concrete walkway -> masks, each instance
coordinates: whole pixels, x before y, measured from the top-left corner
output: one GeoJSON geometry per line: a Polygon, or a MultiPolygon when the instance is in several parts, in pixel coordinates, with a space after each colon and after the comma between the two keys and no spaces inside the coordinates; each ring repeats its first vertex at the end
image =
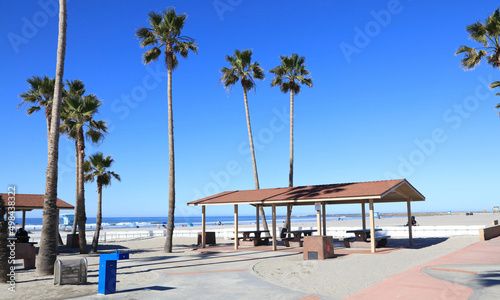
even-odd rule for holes
{"type": "Polygon", "coordinates": [[[262,260],[291,255],[296,255],[297,251],[280,252],[268,251],[221,251],[231,247],[210,247],[208,252],[200,252],[190,255],[181,255],[168,258],[138,259],[131,259],[119,264],[117,278],[119,282],[120,273],[133,272],[148,272],[152,271],[158,273],[159,277],[156,281],[138,285],[130,285],[128,289],[118,290],[115,294],[86,296],[78,299],[211,299],[219,297],[226,299],[306,299],[310,300],[325,299],[322,297],[300,292],[277,286],[262,280],[255,276],[251,270],[255,263],[262,260]]]}
{"type": "MultiPolygon", "coordinates": [[[[156,281],[130,285],[112,295],[93,295],[79,299],[212,299],[216,298],[233,299],[294,299],[307,300],[328,299],[328,297],[301,292],[278,286],[260,279],[253,274],[252,268],[254,264],[262,260],[288,256],[297,254],[298,249],[289,249],[285,251],[253,251],[242,249],[235,251],[229,246],[204,249],[205,252],[197,251],[190,255],[183,255],[168,257],[143,258],[133,259],[119,266],[118,281],[121,273],[134,272],[155,272],[160,275],[156,281]]],[[[347,299],[490,299],[500,299],[500,237],[488,241],[478,242],[457,251],[424,264],[410,269],[349,297],[347,299]]],[[[266,246],[258,249],[265,250],[266,246]]]]}
{"type": "Polygon", "coordinates": [[[478,242],[452,253],[399,274],[347,298],[351,300],[358,299],[410,299],[414,300],[423,299],[500,299],[500,237],[488,241],[478,242]]]}

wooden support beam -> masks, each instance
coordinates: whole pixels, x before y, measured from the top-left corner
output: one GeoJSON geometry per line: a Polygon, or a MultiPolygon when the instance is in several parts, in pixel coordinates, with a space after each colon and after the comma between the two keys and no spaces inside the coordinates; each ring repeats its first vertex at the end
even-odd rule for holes
{"type": "Polygon", "coordinates": [[[317,220],[317,230],[318,236],[322,236],[321,227],[321,210],[316,210],[317,220]]]}
{"type": "Polygon", "coordinates": [[[371,252],[374,253],[376,252],[376,248],[375,231],[374,209],[373,199],[371,199],[369,200],[370,218],[370,230],[371,248],[371,252]]]}
{"type": "Polygon", "coordinates": [[[256,230],[259,231],[260,229],[260,224],[259,209],[259,205],[256,205],[256,230]]]}
{"type": "Polygon", "coordinates": [[[324,202],[323,201],[322,205],[323,225],[323,227],[322,232],[325,237],[327,235],[326,230],[326,203],[324,202]]]}
{"type": "MultiPolygon", "coordinates": [[[[22,212],[22,228],[25,229],[25,222],[26,216],[26,212],[24,209],[22,212]]],[[[59,214],[58,217],[59,219],[59,214]]]]}
{"type": "Polygon", "coordinates": [[[291,216],[292,208],[291,204],[288,204],[287,207],[287,214],[286,219],[287,217],[286,223],[288,224],[289,228],[286,229],[289,231],[291,230],[291,216]]]}
{"type": "Polygon", "coordinates": [[[273,251],[276,251],[277,249],[276,229],[276,206],[274,203],[272,206],[272,243],[273,251]]]}
{"type": "Polygon", "coordinates": [[[412,228],[413,226],[411,218],[411,198],[409,197],[407,201],[407,211],[408,223],[409,241],[409,245],[411,246],[413,245],[412,228]]]}
{"type": "Polygon", "coordinates": [[[204,248],[205,248],[206,244],[206,209],[205,205],[202,205],[202,230],[201,243],[201,247],[204,248]]]}
{"type": "Polygon", "coordinates": [[[366,230],[366,220],[365,215],[366,217],[365,206],[365,200],[363,200],[361,201],[362,211],[362,215],[361,213],[362,219],[362,229],[365,230],[366,230]]]}
{"type": "Polygon", "coordinates": [[[234,249],[237,250],[238,248],[238,241],[239,243],[238,234],[238,206],[236,203],[234,206],[234,249]]]}

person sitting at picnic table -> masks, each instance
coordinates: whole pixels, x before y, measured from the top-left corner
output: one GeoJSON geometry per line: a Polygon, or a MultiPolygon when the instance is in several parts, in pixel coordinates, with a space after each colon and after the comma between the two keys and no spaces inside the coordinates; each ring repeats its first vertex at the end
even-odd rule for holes
{"type": "MultiPolygon", "coordinates": [[[[411,220],[412,226],[418,226],[417,222],[415,218],[415,216],[411,216],[411,220]]],[[[404,225],[406,226],[410,225],[408,224],[408,223],[404,225]]]]}
{"type": "Polygon", "coordinates": [[[25,243],[29,242],[29,239],[28,232],[21,227],[21,228],[18,229],[15,235],[17,239],[17,242],[21,243],[25,243]]]}

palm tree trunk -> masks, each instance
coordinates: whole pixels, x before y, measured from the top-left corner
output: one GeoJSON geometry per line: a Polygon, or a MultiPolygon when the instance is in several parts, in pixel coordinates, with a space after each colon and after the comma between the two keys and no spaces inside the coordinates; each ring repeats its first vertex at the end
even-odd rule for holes
{"type": "MultiPolygon", "coordinates": [[[[250,116],[249,112],[247,94],[245,87],[243,87],[244,95],[244,100],[246,116],[249,139],[253,168],[254,178],[256,189],[260,189],[258,177],[258,173],[257,168],[254,148],[253,139],[251,128],[250,116]]],[[[263,227],[263,229],[267,231],[268,230],[268,225],[266,219],[264,210],[262,206],[259,206],[259,211],[261,216],[263,227]]],[[[263,235],[268,237],[268,234],[263,235]]]]}
{"type": "Polygon", "coordinates": [[[84,136],[83,129],[81,126],[78,130],[78,138],[77,136],[78,144],[78,162],[79,166],[78,183],[78,194],[77,205],[78,209],[77,213],[78,225],[79,240],[80,254],[87,254],[88,250],[86,240],[85,230],[86,220],[85,208],[84,187],[84,176],[83,172],[84,154],[84,136]]]}
{"type": "Polygon", "coordinates": [[[168,127],[169,149],[169,204],[167,224],[167,233],[166,240],[164,248],[164,252],[171,253],[173,244],[174,219],[175,205],[175,176],[174,153],[174,141],[173,128],[172,85],[172,79],[173,59],[171,55],[171,50],[166,54],[167,56],[168,82],[167,86],[168,102],[168,127]]]}
{"type": "Polygon", "coordinates": [[[100,233],[100,229],[102,224],[102,184],[98,182],[97,184],[98,192],[98,203],[96,221],[96,228],[94,234],[92,245],[92,249],[91,252],[97,252],[98,246],[98,242],[100,233]]]}
{"type": "Polygon", "coordinates": [[[293,187],[293,171],[294,151],[293,128],[293,121],[294,101],[294,93],[292,89],[290,89],[290,151],[289,172],[289,187],[293,187]]]}
{"type": "Polygon", "coordinates": [[[76,138],[75,141],[75,183],[75,204],[74,217],[72,229],[71,235],[72,233],[73,237],[76,233],[77,227],[77,218],[76,218],[78,210],[78,199],[79,179],[79,169],[78,148],[78,143],[76,138]]]}
{"type": "Polygon", "coordinates": [[[42,228],[39,252],[37,258],[37,262],[36,275],[49,275],[53,274],[55,261],[57,256],[57,240],[56,236],[58,216],[56,203],[57,199],[58,161],[59,124],[60,122],[60,111],[62,96],[66,39],[67,17],[66,0],[59,0],[60,9],[59,10],[59,29],[58,40],[57,57],[56,76],[51,118],[51,129],[49,137],[48,157],[43,215],[42,228]]]}
{"type": "MultiPolygon", "coordinates": [[[[289,187],[293,187],[293,167],[294,155],[293,134],[293,122],[294,100],[294,93],[292,87],[290,90],[290,152],[289,173],[289,187]]],[[[293,205],[290,205],[287,209],[287,217],[284,224],[284,228],[286,228],[290,230],[291,225],[289,221],[291,219],[290,216],[292,212],[293,205]]]]}

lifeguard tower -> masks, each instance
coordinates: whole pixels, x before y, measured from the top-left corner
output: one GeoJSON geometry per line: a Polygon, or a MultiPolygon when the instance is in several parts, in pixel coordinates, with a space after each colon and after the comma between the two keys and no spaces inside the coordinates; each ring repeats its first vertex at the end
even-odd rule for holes
{"type": "Polygon", "coordinates": [[[74,221],[74,214],[62,214],[63,222],[61,225],[62,226],[62,230],[66,231],[70,231],[73,225],[74,221]]]}

